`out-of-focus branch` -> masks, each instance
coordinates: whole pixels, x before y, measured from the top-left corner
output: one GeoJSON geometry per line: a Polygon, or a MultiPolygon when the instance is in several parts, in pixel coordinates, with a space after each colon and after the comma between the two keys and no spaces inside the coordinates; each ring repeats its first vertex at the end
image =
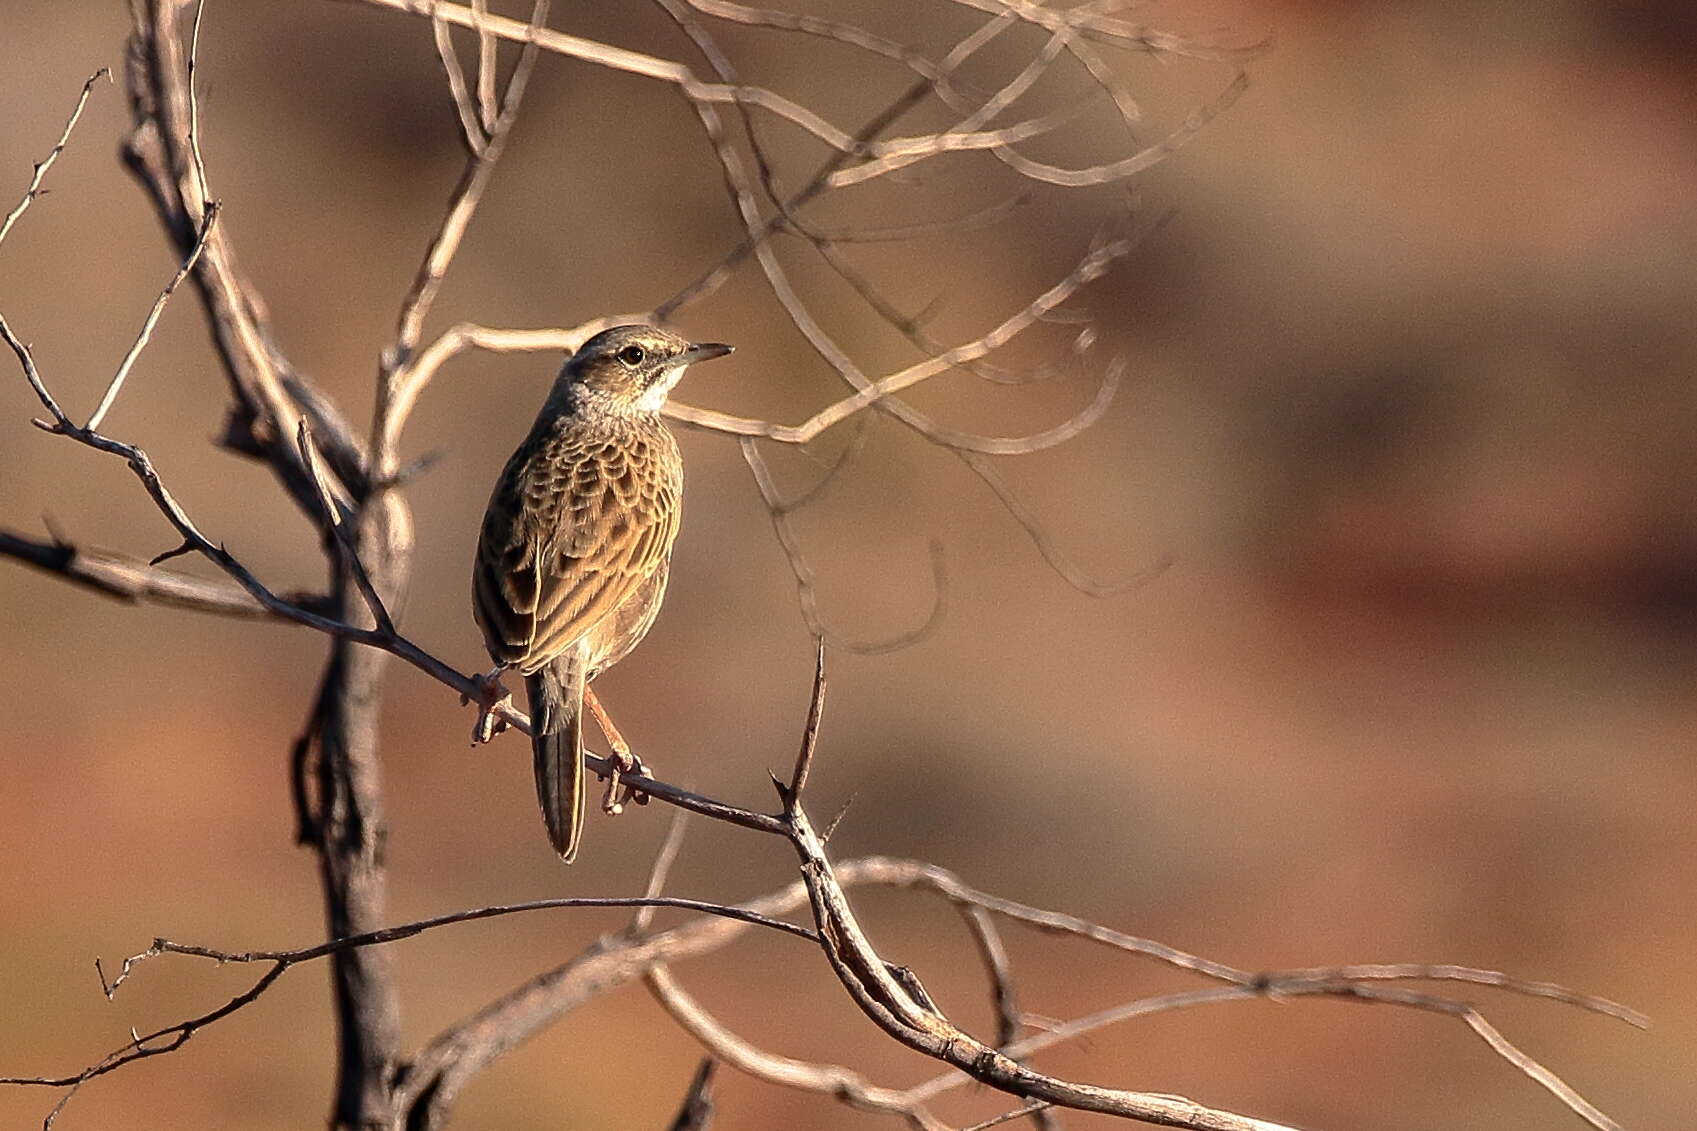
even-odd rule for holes
{"type": "MultiPolygon", "coordinates": [[[[868,408],[880,405],[926,437],[937,432],[927,417],[892,396],[957,365],[986,356],[1035,323],[1090,282],[1100,277],[1111,263],[1129,253],[1133,244],[1127,240],[1112,240],[1088,252],[1065,277],[978,338],[876,380],[865,378],[844,355],[838,370],[853,374],[858,390],[819,411],[797,426],[782,425],[673,403],[667,407],[670,418],[712,431],[797,445],[808,443],[826,430],[868,408]]],[[[956,434],[948,445],[995,454],[1020,454],[1050,446],[1076,434],[1104,412],[1118,384],[1118,370],[1111,370],[1096,398],[1083,414],[1054,430],[1016,439],[979,438],[956,434]]]]}
{"type": "MultiPolygon", "coordinates": [[[[0,553],[95,591],[133,603],[157,603],[196,611],[250,619],[281,619],[279,614],[261,604],[246,590],[235,584],[204,579],[151,565],[142,559],[64,543],[56,538],[44,541],[0,530],[0,553]]],[[[322,605],[322,596],[298,594],[283,597],[288,603],[309,608],[322,605]]]]}
{"type": "Polygon", "coordinates": [[[468,7],[431,0],[357,0],[368,5],[449,22],[519,42],[534,42],[546,51],[673,85],[690,101],[699,105],[734,104],[758,107],[794,125],[835,150],[851,156],[878,156],[890,152],[914,157],[960,149],[985,149],[1046,132],[1058,124],[1053,116],[1042,116],[993,131],[942,132],[868,144],[835,126],[805,106],[765,88],[753,85],[703,82],[684,64],[555,31],[530,32],[522,22],[492,14],[480,15],[468,7]]]}
{"type": "MultiPolygon", "coordinates": [[[[406,380],[405,369],[422,336],[423,325],[499,161],[516,120],[538,56],[537,37],[545,27],[551,0],[535,0],[521,56],[503,94],[499,114],[488,121],[480,145],[476,145],[402,306],[394,342],[385,355],[385,381],[379,407],[380,419],[385,412],[391,386],[406,380]]],[[[492,55],[480,65],[480,113],[493,108],[494,60],[492,55]],[[489,84],[489,103],[483,103],[485,82],[489,84]]],[[[472,13],[481,38],[492,54],[494,40],[483,33],[489,16],[482,11],[472,13]]]]}
{"type": "Polygon", "coordinates": [[[677,1116],[669,1127],[669,1131],[704,1131],[710,1125],[714,1111],[712,1095],[712,1084],[717,1068],[717,1061],[709,1057],[703,1059],[692,1079],[677,1116]]]}
{"type": "Polygon", "coordinates": [[[791,509],[781,498],[768,466],[754,439],[745,437],[740,440],[740,449],[764,503],[776,537],[784,553],[795,583],[802,616],[811,633],[841,650],[863,655],[883,654],[909,647],[928,636],[940,623],[946,607],[947,577],[945,559],[940,543],[933,541],[930,546],[933,583],[931,607],[920,623],[911,629],[882,639],[849,637],[826,625],[819,607],[817,581],[789,517],[791,509]]]}
{"type": "Polygon", "coordinates": [[[658,963],[647,970],[643,979],[653,996],[680,1027],[703,1045],[715,1058],[748,1075],[782,1087],[830,1096],[859,1111],[898,1115],[918,1131],[948,1131],[947,1125],[902,1091],[874,1085],[859,1073],[839,1065],[809,1062],[777,1054],[754,1045],[725,1027],[680,985],[668,966],[658,963]]]}
{"type": "MultiPolygon", "coordinates": [[[[1551,1072],[1515,1047],[1469,1004],[1381,983],[1419,977],[1502,986],[1637,1020],[1628,1010],[1556,987],[1458,967],[1363,967],[1275,974],[1245,972],[1089,922],[976,892],[942,869],[909,861],[830,861],[802,803],[826,695],[822,651],[800,750],[776,815],[733,806],[646,778],[629,782],[636,791],[744,828],[784,836],[799,856],[803,879],[786,890],[734,907],[658,895],[677,842],[669,840],[646,897],[565,899],[481,908],[385,928],[382,811],[374,735],[382,655],[397,655],[464,695],[479,686],[399,634],[388,609],[403,587],[412,544],[409,518],[397,491],[399,433],[424,384],[460,349],[568,349],[608,319],[566,331],[500,331],[461,323],[422,349],[424,324],[501,151],[541,49],[671,83],[689,100],[705,131],[744,229],[744,244],[704,279],[718,279],[743,254],[755,256],[779,304],[852,392],[794,428],[675,405],[674,418],[737,436],[797,580],[805,616],[823,640],[811,575],[787,517],[803,500],[781,498],[755,440],[804,443],[837,424],[881,412],[964,459],[1074,585],[1107,589],[1071,568],[982,457],[1035,451],[1075,435],[1104,412],[1121,374],[1111,365],[1094,402],[1070,422],[1026,437],[977,437],[945,428],[897,395],[951,368],[971,368],[1041,321],[1130,249],[1130,239],[1098,239],[1063,280],[971,342],[945,348],[888,303],[795,214],[811,197],[943,152],[982,148],[1034,181],[1085,186],[1134,174],[1185,140],[1242,88],[1242,79],[1157,146],[1076,170],[1029,161],[1013,146],[1067,123],[1074,108],[995,126],[1068,53],[1114,102],[1128,133],[1137,108],[1093,47],[1170,50],[1140,28],[1111,18],[1112,0],[1053,10],[1027,0],[962,0],[992,15],[936,66],[894,45],[825,21],[789,20],[787,27],[853,44],[916,69],[924,79],[853,136],[775,92],[736,81],[727,59],[677,2],[664,1],[712,62],[722,81],[702,82],[687,66],[546,29],[547,0],[538,0],[528,25],[489,13],[486,1],[363,0],[428,18],[472,155],[400,312],[394,343],[385,353],[369,452],[330,404],[294,373],[272,341],[260,301],[235,269],[201,161],[195,71],[202,10],[197,4],[186,54],[180,28],[183,0],[133,0],[137,28],[130,71],[137,122],[128,153],[185,257],[176,281],[193,276],[213,325],[237,403],[228,443],[267,460],[324,536],[334,573],[330,596],[310,602],[277,596],[222,545],[205,536],[171,494],[143,450],[98,431],[177,282],[166,288],[86,425],[75,425],[43,380],[30,350],[0,317],[0,332],[52,420],[42,428],[125,460],[182,540],[178,552],[198,552],[225,572],[240,589],[167,573],[80,563],[71,548],[0,536],[0,550],[102,590],[289,620],[333,636],[332,658],[297,757],[295,794],[304,837],[319,854],[330,941],[294,950],[230,952],[164,940],[124,962],[108,995],[143,961],[169,953],[267,967],[255,983],[215,1010],[135,1038],[76,1075],[0,1080],[68,1089],[58,1108],[89,1078],[179,1047],[201,1029],[254,1002],[291,966],[327,957],[335,967],[340,1052],[336,1128],[439,1128],[464,1085],[499,1057],[577,1005],[641,975],[684,1027],[730,1063],[775,1082],[821,1092],[940,1131],[924,1101],[967,1077],[1030,1102],[974,1126],[981,1129],[1062,1107],[1205,1131],[1276,1131],[1277,1125],[1170,1096],[1099,1087],[1042,1073],[1021,1059],[1094,1025],[1183,1005],[1264,996],[1327,996],[1429,1010],[1460,1019],[1497,1053],[1602,1130],[1616,1126],[1551,1072]],[[947,1077],[904,1091],[880,1088],[846,1069],[783,1058],[729,1032],[681,990],[668,964],[724,946],[755,924],[817,944],[853,1001],[890,1037],[952,1068],[947,1077]],[[643,907],[633,926],[450,1026],[408,1062],[400,1058],[398,1002],[382,945],[456,922],[561,907],[643,907]],[[1225,983],[1213,989],[1136,1003],[1024,1038],[1009,964],[992,916],[1076,935],[1225,983]],[[926,994],[915,973],[880,956],[859,925],[845,891],[859,882],[920,886],[954,905],[973,930],[997,1010],[993,1042],[961,1030],[926,994]],[[768,244],[779,229],[807,237],[878,312],[929,356],[878,379],[865,375],[804,302],[768,244]],[[757,106],[809,132],[835,151],[800,195],[782,197],[748,109],[757,106]],[[1045,45],[1014,77],[969,104],[947,76],[970,55],[1018,23],[1045,29],[1045,45]],[[959,118],[942,132],[880,140],[882,132],[933,90],[959,118]],[[778,215],[766,216],[716,108],[724,103],[742,112],[760,182],[778,215]],[[475,92],[458,61],[448,24],[472,28],[479,42],[475,92]],[[526,45],[497,104],[497,38],[526,45]],[[649,917],[658,906],[706,913],[681,926],[655,932],[649,917]],[[806,901],[813,929],[776,918],[806,901]]],[[[701,12],[785,27],[783,16],[713,0],[690,0],[701,12]]],[[[0,236],[23,214],[80,115],[89,89],[0,236]]],[[[698,1076],[678,1126],[702,1127],[710,1062],[698,1076]]],[[[507,704],[500,715],[525,730],[525,716],[507,704]]],[[[706,283],[654,312],[660,318],[706,283]]]]}

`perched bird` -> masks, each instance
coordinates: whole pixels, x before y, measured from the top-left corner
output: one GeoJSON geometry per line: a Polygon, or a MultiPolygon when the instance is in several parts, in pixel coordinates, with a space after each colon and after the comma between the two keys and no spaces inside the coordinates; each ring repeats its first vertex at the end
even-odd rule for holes
{"type": "Polygon", "coordinates": [[[500,673],[513,669],[525,678],[533,729],[534,768],[538,796],[550,841],[567,863],[575,857],[584,820],[586,792],[581,720],[586,698],[627,772],[637,764],[586,685],[628,654],[647,633],[659,612],[667,582],[670,553],[679,525],[683,479],[680,452],[659,414],[666,397],[690,364],[730,354],[732,347],[718,343],[695,344],[650,325],[625,325],[594,335],[566,362],[526,439],[506,463],[483,518],[473,573],[474,613],[495,666],[484,684],[498,690],[500,673]]]}

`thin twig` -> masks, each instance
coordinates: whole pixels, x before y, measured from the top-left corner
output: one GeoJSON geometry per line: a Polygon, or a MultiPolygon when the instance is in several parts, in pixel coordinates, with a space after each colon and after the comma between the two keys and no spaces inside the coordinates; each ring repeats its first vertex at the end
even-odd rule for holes
{"type": "Polygon", "coordinates": [[[317,490],[322,507],[323,522],[351,574],[380,632],[390,636],[397,636],[397,630],[385,603],[376,588],[360,555],[356,539],[349,529],[347,507],[335,497],[334,490],[321,463],[307,422],[303,419],[298,426],[297,440],[304,463],[317,490]]]}
{"type": "Polygon", "coordinates": [[[875,952],[856,919],[824,853],[824,848],[800,804],[786,812],[790,840],[800,858],[825,956],[857,1006],[884,1031],[904,1045],[963,1070],[982,1083],[1028,1100],[1048,1100],[1059,1106],[1122,1116],[1160,1125],[1190,1128],[1196,1131],[1285,1131],[1281,1125],[1213,1108],[1180,1097],[1105,1088],[1039,1073],[969,1036],[897,980],[889,963],[875,952]]]}
{"type": "MultiPolygon", "coordinates": [[[[893,395],[963,363],[977,360],[1001,347],[1106,272],[1110,265],[1133,249],[1131,240],[1110,240],[1088,251],[1066,276],[978,338],[876,380],[867,379],[822,333],[815,345],[835,358],[832,365],[857,385],[857,391],[819,411],[797,426],[787,426],[675,404],[668,405],[668,416],[698,427],[744,437],[756,437],[788,444],[804,444],[831,427],[868,408],[880,405],[919,433],[934,440],[939,430],[927,419],[893,395]]],[[[1012,440],[950,434],[946,445],[991,454],[1026,454],[1073,436],[1102,414],[1117,388],[1120,369],[1112,366],[1095,401],[1079,416],[1053,430],[1012,440]]]]}
{"type": "MultiPolygon", "coordinates": [[[[252,619],[275,618],[277,614],[265,608],[240,586],[158,568],[141,559],[68,544],[56,536],[47,542],[0,530],[0,553],[60,576],[85,587],[131,603],[159,603],[201,612],[252,619]]],[[[323,596],[302,594],[287,598],[293,603],[305,606],[323,602],[323,596]]]]}
{"type": "Polygon", "coordinates": [[[30,185],[19,202],[0,223],[0,244],[4,241],[16,222],[42,192],[41,186],[47,173],[64,150],[83,112],[95,84],[103,77],[110,81],[112,77],[109,68],[102,67],[86,80],[72,112],[58,139],[47,156],[35,164],[30,185]]]}
{"type": "Polygon", "coordinates": [[[186,78],[189,118],[187,134],[199,206],[204,212],[212,207],[204,160],[201,152],[199,120],[199,100],[196,93],[196,72],[198,68],[199,45],[205,5],[205,0],[196,0],[186,64],[186,78]]]}
{"type": "Polygon", "coordinates": [[[817,745],[827,687],[825,664],[826,642],[823,636],[816,638],[816,661],[810,702],[798,753],[786,792],[787,804],[794,804],[799,800],[804,790],[817,745]]]}
{"type": "Polygon", "coordinates": [[[516,329],[494,328],[467,322],[456,323],[423,348],[395,379],[377,446],[391,453],[398,448],[400,435],[423,391],[445,363],[471,347],[496,353],[515,352],[561,352],[570,354],[595,333],[615,325],[646,321],[648,316],[637,313],[605,316],[568,328],[516,329]]]}
{"type": "Polygon", "coordinates": [[[1088,596],[1102,599],[1115,596],[1147,584],[1170,566],[1170,559],[1163,557],[1139,571],[1114,580],[1101,580],[1090,575],[1071,560],[1044,527],[1038,517],[1013,491],[987,457],[972,451],[955,449],[955,454],[990,488],[1009,515],[1021,526],[1050,567],[1073,588],[1088,596]]]}
{"type": "Polygon", "coordinates": [[[154,329],[168,302],[178,287],[193,269],[204,251],[221,211],[221,204],[212,201],[206,208],[199,232],[188,256],[154,302],[136,338],[124,356],[96,408],[83,428],[96,431],[115,401],[131,369],[150,340],[154,329]]]}
{"type": "MultiPolygon", "coordinates": [[[[494,134],[499,113],[497,95],[497,38],[487,29],[488,7],[487,0],[470,0],[478,42],[477,108],[482,126],[486,134],[494,134]]],[[[541,22],[533,19],[533,25],[541,22]]]]}
{"type": "Polygon", "coordinates": [[[683,1030],[698,1041],[713,1056],[741,1072],[778,1086],[832,1096],[856,1110],[899,1115],[918,1131],[947,1131],[947,1126],[903,1092],[871,1084],[863,1075],[840,1065],[805,1061],[764,1050],[729,1030],[684,989],[666,964],[655,964],[644,973],[644,981],[654,998],[683,1030]]]}
{"type": "Polygon", "coordinates": [[[769,468],[754,439],[745,437],[740,440],[740,449],[766,506],[773,529],[791,570],[803,619],[814,636],[842,650],[863,655],[878,655],[906,648],[924,639],[940,624],[946,608],[947,574],[941,545],[934,540],[930,545],[933,580],[933,596],[931,608],[923,620],[914,628],[884,639],[868,639],[847,637],[826,625],[819,610],[816,577],[804,554],[769,468]]]}
{"type": "MultiPolygon", "coordinates": [[[[417,347],[427,317],[510,136],[539,53],[538,40],[546,22],[551,0],[535,0],[519,61],[502,97],[500,115],[489,125],[483,147],[472,155],[401,307],[395,338],[386,353],[386,385],[394,384],[417,347]]],[[[472,18],[481,37],[493,17],[474,13],[472,18]]],[[[439,6],[432,3],[430,13],[434,19],[439,6]]],[[[493,68],[488,68],[492,82],[493,68]]]]}
{"type": "MultiPolygon", "coordinates": [[[[644,894],[648,898],[655,898],[661,895],[681,849],[687,827],[688,810],[678,809],[674,813],[666,835],[651,870],[644,894]]],[[[645,904],[637,908],[629,929],[630,933],[639,933],[649,929],[656,909],[652,904],[645,904]]]]}
{"type": "Polygon", "coordinates": [[[1050,1111],[1055,1105],[1048,1101],[1038,1101],[1014,1110],[1006,1112],[962,1129],[962,1131],[987,1131],[991,1128],[1031,1115],[1036,1115],[1050,1111]]]}
{"type": "Polygon", "coordinates": [[[477,107],[468,88],[464,70],[455,47],[450,26],[436,15],[433,7],[431,20],[434,45],[445,76],[468,152],[475,157],[481,155],[486,145],[486,135],[479,119],[477,107]]]}
{"type": "Polygon", "coordinates": [[[692,1079],[677,1116],[670,1126],[669,1131],[704,1131],[710,1124],[714,1110],[711,1088],[718,1064],[711,1056],[702,1060],[692,1079]]]}

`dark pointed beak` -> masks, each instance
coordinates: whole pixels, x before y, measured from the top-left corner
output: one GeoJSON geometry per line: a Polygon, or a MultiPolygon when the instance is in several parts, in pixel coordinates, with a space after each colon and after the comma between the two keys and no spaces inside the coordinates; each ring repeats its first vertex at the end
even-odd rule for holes
{"type": "Polygon", "coordinates": [[[720,343],[696,343],[691,345],[681,354],[681,359],[686,365],[717,358],[725,356],[733,352],[734,346],[720,343]]]}

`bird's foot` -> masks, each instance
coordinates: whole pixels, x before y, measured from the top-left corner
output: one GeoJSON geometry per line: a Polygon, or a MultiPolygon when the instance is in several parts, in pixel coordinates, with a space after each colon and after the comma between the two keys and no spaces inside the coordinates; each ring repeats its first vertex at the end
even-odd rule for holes
{"type": "MultiPolygon", "coordinates": [[[[488,742],[508,726],[506,721],[499,713],[503,707],[511,707],[511,696],[500,682],[503,667],[496,667],[489,672],[473,677],[478,689],[476,699],[479,710],[472,732],[472,745],[477,746],[488,742]]],[[[464,706],[473,701],[472,696],[462,695],[461,702],[464,706]]]]}
{"type": "Polygon", "coordinates": [[[611,771],[605,776],[608,781],[601,808],[609,815],[618,815],[633,798],[639,804],[647,804],[648,796],[621,782],[622,777],[632,776],[652,778],[652,774],[632,751],[591,686],[585,688],[585,704],[595,718],[611,748],[611,771]]]}
{"type": "Polygon", "coordinates": [[[609,815],[617,815],[623,812],[626,805],[634,801],[638,804],[648,804],[648,796],[639,791],[624,779],[631,777],[652,778],[653,774],[641,759],[621,742],[614,747],[609,760],[612,764],[610,773],[606,777],[607,782],[602,804],[603,811],[609,815]]]}

